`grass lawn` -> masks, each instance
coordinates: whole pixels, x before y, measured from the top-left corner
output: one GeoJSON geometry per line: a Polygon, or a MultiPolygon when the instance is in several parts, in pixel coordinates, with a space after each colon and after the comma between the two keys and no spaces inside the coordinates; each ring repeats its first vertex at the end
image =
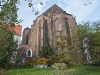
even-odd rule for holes
{"type": "Polygon", "coordinates": [[[76,67],[70,68],[67,70],[56,70],[44,69],[30,68],[21,67],[7,70],[8,71],[1,72],[0,70],[0,75],[100,75],[100,67],[96,67],[90,66],[86,67],[88,66],[83,66],[81,67],[76,67]]]}

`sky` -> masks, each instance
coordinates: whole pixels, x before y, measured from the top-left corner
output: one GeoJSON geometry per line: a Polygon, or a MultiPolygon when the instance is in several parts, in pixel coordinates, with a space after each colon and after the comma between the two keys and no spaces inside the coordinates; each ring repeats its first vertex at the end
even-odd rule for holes
{"type": "Polygon", "coordinates": [[[73,15],[76,19],[77,24],[82,23],[83,21],[87,22],[85,21],[89,21],[93,22],[99,20],[100,20],[100,0],[37,0],[32,0],[33,6],[36,11],[39,11],[39,14],[37,15],[36,16],[34,12],[32,12],[32,8],[29,8],[28,6],[28,2],[29,4],[28,0],[24,1],[26,0],[20,0],[20,5],[17,6],[19,7],[18,14],[18,19],[22,19],[23,21],[23,22],[19,24],[22,26],[22,30],[27,27],[31,28],[32,23],[33,25],[33,20],[35,20],[37,16],[38,16],[40,15],[53,5],[55,4],[62,8],[64,10],[68,13],[73,15]],[[42,1],[43,5],[41,5],[38,3],[36,2],[40,2],[42,1]],[[92,2],[90,3],[89,1],[90,1],[92,2]],[[35,4],[36,3],[38,4],[35,4]]]}

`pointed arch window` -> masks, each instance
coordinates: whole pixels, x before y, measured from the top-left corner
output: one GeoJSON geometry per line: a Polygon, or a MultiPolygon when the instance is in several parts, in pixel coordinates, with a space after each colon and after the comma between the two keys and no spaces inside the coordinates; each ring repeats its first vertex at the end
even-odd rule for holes
{"type": "Polygon", "coordinates": [[[60,21],[61,20],[57,19],[55,21],[55,29],[56,31],[60,30],[60,21]]]}
{"type": "Polygon", "coordinates": [[[48,24],[47,19],[44,24],[44,32],[43,37],[44,35],[43,44],[46,44],[46,40],[48,37],[48,24]]]}
{"type": "Polygon", "coordinates": [[[41,24],[42,26],[41,21],[40,19],[39,24],[39,30],[38,37],[39,35],[38,41],[39,39],[38,44],[39,42],[39,47],[38,48],[40,52],[41,42],[40,44],[41,40],[41,36],[42,32],[41,34],[42,28],[41,24]]]}
{"type": "Polygon", "coordinates": [[[61,35],[60,34],[59,30],[61,30],[60,21],[61,20],[57,18],[55,21],[55,31],[56,31],[55,35],[57,36],[61,35]]]}
{"type": "Polygon", "coordinates": [[[32,57],[32,50],[30,49],[28,49],[26,53],[26,57],[32,57]]]}
{"type": "Polygon", "coordinates": [[[48,24],[46,19],[45,24],[45,28],[44,26],[45,30],[45,36],[48,36],[48,24]]]}
{"type": "Polygon", "coordinates": [[[70,29],[69,24],[67,20],[67,18],[65,18],[65,22],[67,34],[69,35],[70,33],[70,29]]]}
{"type": "MultiPolygon", "coordinates": [[[[68,45],[68,46],[71,45],[71,40],[70,33],[70,29],[69,25],[68,20],[69,19],[65,18],[65,22],[66,30],[68,38],[67,37],[68,45]]],[[[70,50],[69,47],[68,50],[70,50]]]]}

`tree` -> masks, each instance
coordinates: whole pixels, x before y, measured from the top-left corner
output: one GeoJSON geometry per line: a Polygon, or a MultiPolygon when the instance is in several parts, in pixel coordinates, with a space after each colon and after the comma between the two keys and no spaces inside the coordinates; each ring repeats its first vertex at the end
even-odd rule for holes
{"type": "Polygon", "coordinates": [[[87,62],[87,64],[98,64],[99,66],[100,60],[99,62],[100,56],[100,21],[96,21],[98,22],[86,22],[82,24],[79,25],[78,33],[79,37],[79,39],[81,42],[81,49],[84,61],[85,62],[87,62]]]}
{"type": "Polygon", "coordinates": [[[18,19],[16,18],[18,18],[17,13],[18,9],[17,4],[17,0],[9,0],[11,1],[7,0],[2,7],[0,13],[0,22],[3,23],[9,24],[10,27],[12,25],[13,27],[15,23],[19,23],[18,19]]]}
{"type": "Polygon", "coordinates": [[[89,24],[90,26],[89,22],[85,22],[85,24],[83,21],[83,24],[79,24],[78,27],[77,33],[78,31],[77,35],[78,33],[78,38],[80,42],[80,46],[79,46],[81,51],[83,63],[87,62],[87,58],[85,54],[84,53],[86,49],[86,47],[84,47],[84,42],[83,42],[85,38],[88,38],[89,36],[90,29],[91,31],[89,24]]]}
{"type": "Polygon", "coordinates": [[[11,1],[7,0],[3,5],[1,10],[0,13],[0,38],[1,36],[0,41],[0,66],[2,67],[6,67],[6,69],[8,64],[10,57],[11,59],[12,52],[16,50],[17,46],[16,48],[16,43],[14,41],[14,37],[13,39],[14,35],[13,28],[15,24],[19,22],[17,19],[17,13],[18,9],[16,5],[17,1],[18,0],[9,0],[11,1]]]}
{"type": "Polygon", "coordinates": [[[92,2],[91,0],[87,0],[87,2],[83,5],[85,6],[93,3],[92,2]]]}
{"type": "MultiPolygon", "coordinates": [[[[18,7],[19,2],[20,4],[19,0],[0,0],[0,66],[8,67],[7,66],[8,62],[11,57],[12,53],[12,52],[16,50],[16,44],[15,44],[13,36],[14,36],[13,29],[13,27],[16,25],[14,24],[18,24],[23,20],[19,20],[17,19],[18,17],[17,12],[19,8],[18,7]]],[[[32,7],[34,9],[32,4],[31,1],[33,0],[28,0],[29,2],[29,7],[32,7]]],[[[35,12],[35,10],[33,10],[37,16],[37,14],[39,13],[35,12]]],[[[37,2],[41,4],[39,5],[43,5],[41,1],[41,3],[39,2],[37,2]]]]}
{"type": "Polygon", "coordinates": [[[89,52],[91,53],[92,63],[93,64],[100,65],[100,21],[95,21],[97,22],[93,22],[92,25],[91,29],[92,31],[89,35],[89,52]]]}
{"type": "MultiPolygon", "coordinates": [[[[28,7],[32,8],[32,11],[35,12],[35,15],[39,15],[37,14],[40,12],[35,10],[33,5],[40,3],[38,4],[43,5],[43,3],[41,2],[32,3],[32,0],[26,0],[24,1],[28,1],[28,7]]],[[[10,2],[15,1],[15,0],[0,0],[0,4],[1,10],[3,6],[4,8],[4,4],[7,2],[10,2]]],[[[16,0],[16,6],[17,5],[20,5],[20,3],[21,5],[20,0],[16,0]]],[[[6,6],[10,9],[9,10],[13,9],[9,6],[6,6]]]]}
{"type": "Polygon", "coordinates": [[[44,57],[47,58],[55,53],[54,52],[52,45],[51,47],[49,43],[49,39],[46,35],[45,40],[45,44],[42,46],[40,52],[39,50],[40,57],[44,57]]]}
{"type": "Polygon", "coordinates": [[[55,40],[56,38],[55,45],[56,43],[55,50],[57,51],[57,55],[56,58],[59,59],[58,62],[63,62],[67,64],[68,65],[73,64],[74,65],[78,65],[82,64],[82,60],[81,47],[82,43],[81,45],[81,41],[79,41],[78,28],[78,26],[73,26],[75,27],[71,27],[69,31],[69,28],[67,28],[67,34],[66,35],[62,35],[62,31],[61,30],[59,31],[60,30],[56,31],[56,33],[59,32],[59,35],[56,35],[55,40]],[[60,51],[59,49],[60,47],[60,51]]]}
{"type": "Polygon", "coordinates": [[[2,51],[0,53],[0,66],[2,67],[6,67],[6,70],[9,62],[9,61],[11,58],[13,52],[16,51],[17,45],[17,44],[14,40],[14,36],[13,38],[14,33],[10,31],[6,30],[7,32],[7,34],[9,34],[6,39],[5,42],[6,40],[6,44],[4,44],[3,48],[2,46],[2,51]]]}

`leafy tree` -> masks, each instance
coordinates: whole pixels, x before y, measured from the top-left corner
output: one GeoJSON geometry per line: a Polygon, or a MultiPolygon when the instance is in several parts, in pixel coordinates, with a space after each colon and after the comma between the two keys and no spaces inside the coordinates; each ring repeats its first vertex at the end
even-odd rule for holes
{"type": "Polygon", "coordinates": [[[81,47],[82,44],[81,43],[80,45],[81,41],[79,41],[78,28],[78,26],[75,26],[70,29],[70,33],[68,33],[64,36],[63,34],[62,36],[62,31],[56,31],[59,32],[59,36],[58,34],[56,37],[57,40],[58,38],[60,39],[55,41],[56,45],[55,49],[59,48],[59,46],[61,50],[59,51],[56,57],[56,60],[58,58],[59,59],[58,62],[63,62],[69,65],[73,64],[74,65],[81,65],[82,64],[82,60],[81,47]]]}
{"type": "Polygon", "coordinates": [[[90,55],[91,61],[92,62],[87,64],[99,64],[100,63],[99,58],[100,60],[100,38],[99,40],[100,36],[100,21],[96,21],[98,22],[86,22],[82,24],[79,25],[78,33],[79,37],[79,39],[81,42],[81,50],[83,57],[84,61],[88,62],[87,61],[86,59],[88,58],[84,55],[84,53],[87,47],[87,49],[90,55]],[[84,38],[87,38],[87,41],[85,41],[86,43],[86,47],[84,48],[83,44],[84,46],[83,42],[84,38]]]}
{"type": "Polygon", "coordinates": [[[3,23],[9,24],[10,27],[11,25],[14,26],[14,24],[19,22],[17,18],[18,18],[17,13],[18,9],[17,4],[17,0],[7,0],[2,7],[0,13],[0,22],[3,23]]]}
{"type": "Polygon", "coordinates": [[[1,36],[0,41],[0,66],[8,68],[7,67],[8,63],[10,58],[11,58],[12,52],[16,50],[16,42],[15,44],[14,39],[13,36],[14,38],[13,28],[15,24],[19,22],[17,19],[17,11],[18,9],[16,5],[17,1],[18,0],[9,0],[11,1],[7,0],[3,5],[1,10],[0,13],[0,38],[1,36]]]}
{"type": "Polygon", "coordinates": [[[0,53],[0,66],[2,67],[6,67],[6,70],[9,62],[9,61],[11,58],[13,52],[16,51],[17,45],[16,41],[15,43],[14,40],[14,36],[13,38],[14,33],[7,30],[6,29],[7,33],[8,34],[9,34],[6,39],[5,42],[6,40],[6,44],[4,44],[3,48],[2,46],[2,51],[0,53]]]}
{"type": "MultiPolygon", "coordinates": [[[[69,50],[68,49],[66,53],[67,57],[68,57],[72,59],[72,60],[73,65],[81,65],[82,63],[82,41],[80,40],[80,36],[78,35],[79,31],[78,32],[79,27],[77,26],[75,26],[70,29],[71,33],[70,34],[70,39],[71,45],[69,45],[66,47],[70,49],[69,50]]],[[[65,37],[69,37],[68,35],[65,37]]]]}
{"type": "Polygon", "coordinates": [[[89,35],[89,52],[91,53],[92,61],[93,64],[100,65],[100,21],[95,21],[97,22],[93,22],[92,25],[91,29],[92,31],[89,35]]]}
{"type": "Polygon", "coordinates": [[[42,57],[49,58],[47,57],[53,55],[54,51],[53,52],[53,48],[54,47],[50,46],[49,41],[49,39],[46,35],[45,40],[45,42],[43,46],[42,45],[40,52],[39,50],[40,57],[42,57]]]}
{"type": "Polygon", "coordinates": [[[86,56],[84,55],[85,49],[84,47],[83,49],[83,42],[84,38],[88,38],[89,37],[89,33],[91,29],[90,30],[89,22],[85,22],[85,24],[83,21],[83,24],[79,24],[78,26],[77,33],[79,41],[80,42],[79,45],[81,51],[83,62],[83,64],[86,60],[86,56]]]}
{"type": "MultiPolygon", "coordinates": [[[[12,53],[12,52],[16,50],[16,43],[15,45],[14,40],[13,35],[14,37],[13,31],[13,27],[16,25],[14,24],[18,24],[23,20],[21,20],[18,21],[17,17],[18,18],[17,12],[19,8],[18,7],[19,2],[20,4],[19,0],[0,0],[0,66],[8,67],[7,66],[8,62],[11,57],[12,53]]],[[[33,0],[28,0],[29,2],[29,7],[32,7],[33,8],[32,2],[31,1],[33,0]]],[[[35,12],[35,10],[32,10],[36,13],[34,14],[38,14],[39,13],[35,12]]],[[[39,2],[37,2],[41,4],[39,5],[43,5],[41,1],[41,3],[39,2]]]]}

